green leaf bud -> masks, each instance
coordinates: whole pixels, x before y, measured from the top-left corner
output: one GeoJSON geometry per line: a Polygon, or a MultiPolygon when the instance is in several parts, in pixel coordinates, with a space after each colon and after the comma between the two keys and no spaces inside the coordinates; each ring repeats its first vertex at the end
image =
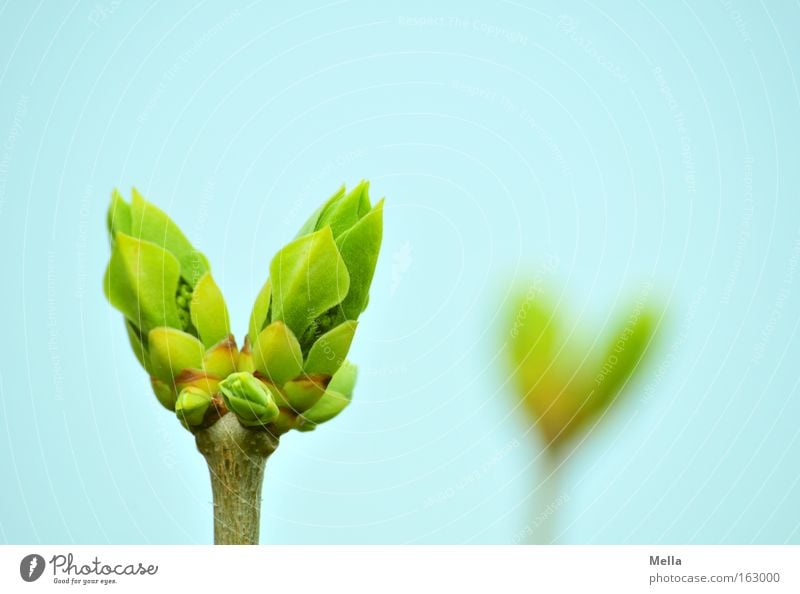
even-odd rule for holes
{"type": "Polygon", "coordinates": [[[200,426],[202,424],[206,414],[213,401],[212,395],[198,388],[190,387],[181,391],[177,399],[175,406],[175,412],[181,422],[187,428],[200,426]]]}
{"type": "Polygon", "coordinates": [[[238,372],[229,376],[218,385],[221,392],[226,406],[231,411],[237,416],[242,425],[250,427],[267,425],[278,416],[279,410],[272,393],[273,388],[262,382],[249,373],[245,372],[238,372]]]}
{"type": "Polygon", "coordinates": [[[615,332],[598,356],[591,345],[596,339],[573,328],[567,330],[555,301],[544,295],[527,295],[519,297],[512,314],[513,320],[509,343],[509,352],[516,382],[522,398],[523,407],[541,432],[548,447],[557,448],[588,427],[610,407],[638,368],[655,333],[660,313],[645,304],[639,304],[626,317],[621,329],[615,332]]]}

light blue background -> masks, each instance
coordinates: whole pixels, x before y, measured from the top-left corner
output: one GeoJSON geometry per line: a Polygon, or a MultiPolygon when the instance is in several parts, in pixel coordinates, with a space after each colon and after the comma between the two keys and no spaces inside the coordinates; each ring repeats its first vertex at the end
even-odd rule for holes
{"type": "Polygon", "coordinates": [[[387,196],[385,241],[371,300],[351,356],[362,369],[354,404],[342,417],[312,434],[289,434],[268,466],[263,509],[264,543],[513,542],[541,504],[539,446],[515,408],[500,349],[508,330],[500,313],[513,280],[524,286],[549,259],[558,263],[545,281],[559,290],[576,326],[599,335],[648,282],[667,308],[659,354],[622,407],[564,464],[554,534],[561,543],[800,543],[800,466],[798,374],[800,94],[794,72],[800,53],[800,7],[789,2],[611,3],[488,4],[344,1],[321,4],[140,3],[100,0],[79,4],[9,1],[0,6],[0,248],[2,255],[0,378],[0,542],[205,543],[212,539],[208,474],[189,434],[158,405],[125,340],[122,321],[103,299],[100,282],[108,253],[103,217],[111,188],[135,186],[172,215],[211,260],[240,337],[271,257],[311,211],[341,183],[370,178],[373,197],[387,196]]]}

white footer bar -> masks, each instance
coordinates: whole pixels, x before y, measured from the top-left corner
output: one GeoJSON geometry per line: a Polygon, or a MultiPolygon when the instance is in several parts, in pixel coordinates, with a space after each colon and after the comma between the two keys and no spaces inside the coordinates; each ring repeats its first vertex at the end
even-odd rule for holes
{"type": "Polygon", "coordinates": [[[0,592],[115,592],[172,591],[225,592],[247,591],[327,594],[333,592],[363,593],[472,592],[490,593],[523,592],[609,592],[618,593],[666,592],[800,592],[800,546],[272,546],[250,547],[175,546],[63,546],[11,545],[0,547],[0,592]]]}

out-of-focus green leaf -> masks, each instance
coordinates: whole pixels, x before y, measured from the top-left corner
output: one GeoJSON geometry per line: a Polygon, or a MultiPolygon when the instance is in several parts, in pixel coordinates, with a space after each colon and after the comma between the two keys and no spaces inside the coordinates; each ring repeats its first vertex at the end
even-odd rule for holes
{"type": "Polygon", "coordinates": [[[602,359],[593,383],[594,395],[591,408],[595,411],[601,411],[609,407],[620,392],[624,389],[635,373],[654,337],[660,314],[655,310],[641,307],[627,318],[621,328],[613,335],[602,359]]]}
{"type": "Polygon", "coordinates": [[[518,366],[518,372],[541,374],[546,367],[550,365],[557,348],[558,322],[555,309],[550,302],[534,292],[529,292],[520,296],[511,312],[511,320],[509,338],[514,363],[518,366]]]}

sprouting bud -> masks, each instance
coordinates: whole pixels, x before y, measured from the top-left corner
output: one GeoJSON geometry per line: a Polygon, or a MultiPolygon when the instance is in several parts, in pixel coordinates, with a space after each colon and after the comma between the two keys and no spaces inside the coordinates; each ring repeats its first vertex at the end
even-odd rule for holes
{"type": "Polygon", "coordinates": [[[630,311],[617,331],[600,350],[593,349],[594,337],[575,338],[577,332],[565,327],[563,318],[556,305],[545,296],[528,294],[520,297],[511,313],[512,319],[509,346],[509,352],[516,381],[524,406],[532,421],[541,432],[548,448],[556,450],[580,432],[590,427],[614,402],[636,372],[654,339],[660,313],[655,307],[639,302],[630,311]]]}
{"type": "Polygon", "coordinates": [[[108,228],[112,246],[111,258],[104,279],[104,290],[110,302],[144,335],[154,328],[164,326],[186,331],[211,346],[229,334],[227,310],[218,288],[211,277],[207,260],[203,254],[194,248],[176,224],[163,212],[148,202],[134,189],[131,204],[126,203],[117,191],[113,193],[108,215],[108,228]]]}
{"type": "Polygon", "coordinates": [[[293,428],[308,430],[338,414],[349,403],[355,379],[355,367],[346,362],[360,315],[365,309],[381,243],[383,202],[371,205],[366,182],[362,182],[348,194],[343,187],[309,219],[294,239],[277,252],[269,264],[269,276],[256,299],[241,352],[230,332],[229,312],[204,255],[195,249],[176,224],[165,213],[143,199],[134,188],[130,204],[114,190],[107,221],[112,253],[104,277],[104,289],[109,302],[123,314],[128,338],[135,355],[150,376],[153,391],[162,405],[176,412],[184,425],[193,430],[211,425],[221,414],[234,413],[245,427],[265,430],[277,436],[293,428]]]}
{"type": "Polygon", "coordinates": [[[250,427],[267,425],[278,416],[279,410],[272,392],[272,389],[248,372],[238,372],[229,376],[219,384],[219,389],[222,394],[225,404],[229,410],[236,414],[242,425],[250,427]]]}
{"type": "Polygon", "coordinates": [[[162,384],[153,384],[160,401],[167,406],[170,401],[168,390],[174,392],[178,388],[173,379],[185,369],[202,369],[204,351],[230,336],[228,314],[222,294],[212,277],[205,256],[194,248],[176,224],[162,211],[148,202],[134,189],[131,203],[126,203],[116,189],[112,194],[107,223],[112,249],[111,257],[104,278],[104,290],[108,299],[125,317],[126,329],[132,348],[143,367],[162,384]]]}
{"type": "MultiPolygon", "coordinates": [[[[251,317],[249,334],[253,342],[265,327],[277,321],[283,322],[298,339],[303,355],[307,356],[318,339],[347,321],[355,321],[367,306],[369,290],[373,277],[382,239],[383,200],[372,206],[368,194],[368,182],[362,182],[347,194],[343,187],[327,201],[303,226],[295,239],[277,253],[270,264],[270,277],[256,300],[251,317]]],[[[347,349],[339,347],[344,353],[335,352],[333,359],[341,363],[347,349]]],[[[346,328],[345,334],[355,330],[355,326],[346,328]]],[[[335,370],[329,365],[327,371],[332,374],[335,370]]]]}
{"type": "Polygon", "coordinates": [[[193,387],[189,387],[182,390],[177,399],[175,406],[175,412],[179,419],[185,427],[190,428],[202,425],[208,410],[211,406],[213,400],[211,395],[207,392],[199,388],[193,387]]]}

